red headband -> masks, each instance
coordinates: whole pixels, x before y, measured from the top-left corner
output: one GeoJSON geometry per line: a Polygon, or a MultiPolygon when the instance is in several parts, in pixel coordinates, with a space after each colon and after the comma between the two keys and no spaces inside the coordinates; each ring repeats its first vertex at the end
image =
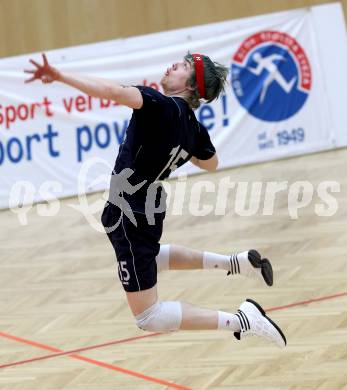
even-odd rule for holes
{"type": "Polygon", "coordinates": [[[194,60],[196,77],[197,87],[199,94],[201,98],[205,98],[205,90],[204,71],[204,67],[203,56],[200,54],[192,54],[192,56],[194,60]]]}

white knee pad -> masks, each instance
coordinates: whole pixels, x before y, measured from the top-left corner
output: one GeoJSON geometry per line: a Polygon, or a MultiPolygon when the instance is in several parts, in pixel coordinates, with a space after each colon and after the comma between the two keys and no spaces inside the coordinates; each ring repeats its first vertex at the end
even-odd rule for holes
{"type": "Polygon", "coordinates": [[[153,305],[135,317],[137,325],[140,329],[155,332],[161,332],[179,330],[182,319],[182,312],[181,303],[178,301],[165,301],[163,302],[157,302],[153,305]]]}
{"type": "Polygon", "coordinates": [[[162,245],[161,244],[159,253],[156,258],[158,272],[160,272],[164,270],[169,270],[169,263],[170,245],[168,244],[165,245],[162,245]]]}

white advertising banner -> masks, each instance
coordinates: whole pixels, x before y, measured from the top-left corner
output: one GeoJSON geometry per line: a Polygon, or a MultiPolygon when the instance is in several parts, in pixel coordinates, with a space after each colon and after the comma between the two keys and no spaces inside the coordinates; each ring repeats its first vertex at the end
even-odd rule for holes
{"type": "MultiPolygon", "coordinates": [[[[331,108],[346,101],[347,75],[341,70],[347,68],[347,46],[341,7],[335,4],[325,6],[325,11],[320,13],[320,7],[315,7],[135,37],[45,52],[52,65],[63,71],[113,79],[125,85],[147,85],[161,90],[159,82],[167,67],[183,58],[187,51],[203,53],[230,68],[228,84],[222,97],[214,103],[203,105],[196,111],[196,116],[208,129],[217,150],[221,168],[273,159],[346,145],[347,139],[339,140],[339,134],[345,133],[342,128],[347,121],[347,110],[331,108]],[[332,57],[339,52],[341,74],[337,75],[324,56],[327,50],[332,57]],[[324,38],[330,29],[333,41],[324,38]],[[335,22],[329,19],[334,14],[335,22]]],[[[22,69],[30,67],[29,57],[41,61],[40,53],[0,59],[0,209],[34,201],[46,200],[105,189],[120,145],[123,141],[132,111],[113,102],[90,97],[61,83],[45,84],[38,82],[24,84],[25,75],[22,69]],[[21,193],[20,183],[24,183],[31,188],[30,195],[21,193]]],[[[178,171],[192,173],[198,170],[189,163],[178,171]]]]}

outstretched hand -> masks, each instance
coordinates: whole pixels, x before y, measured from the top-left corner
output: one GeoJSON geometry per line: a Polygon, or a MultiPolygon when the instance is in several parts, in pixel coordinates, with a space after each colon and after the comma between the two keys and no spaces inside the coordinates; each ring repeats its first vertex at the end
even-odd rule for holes
{"type": "Polygon", "coordinates": [[[45,54],[42,54],[43,60],[43,65],[38,64],[37,62],[31,59],[30,58],[30,63],[34,65],[36,69],[34,70],[29,70],[25,69],[24,72],[27,73],[32,74],[31,78],[25,80],[25,84],[33,81],[37,79],[42,81],[42,83],[51,83],[59,78],[59,71],[55,68],[52,67],[48,62],[47,58],[45,54]]]}

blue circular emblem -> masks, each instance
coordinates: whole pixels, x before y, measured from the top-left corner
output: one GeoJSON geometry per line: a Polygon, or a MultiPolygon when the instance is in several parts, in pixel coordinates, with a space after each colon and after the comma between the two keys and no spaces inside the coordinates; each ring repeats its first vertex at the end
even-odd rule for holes
{"type": "Polygon", "coordinates": [[[240,104],[253,116],[264,121],[275,122],[287,119],[296,114],[304,105],[308,97],[311,86],[311,69],[307,56],[295,39],[286,34],[272,31],[267,31],[256,34],[244,41],[234,56],[231,68],[231,83],[235,94],[240,104]]]}

